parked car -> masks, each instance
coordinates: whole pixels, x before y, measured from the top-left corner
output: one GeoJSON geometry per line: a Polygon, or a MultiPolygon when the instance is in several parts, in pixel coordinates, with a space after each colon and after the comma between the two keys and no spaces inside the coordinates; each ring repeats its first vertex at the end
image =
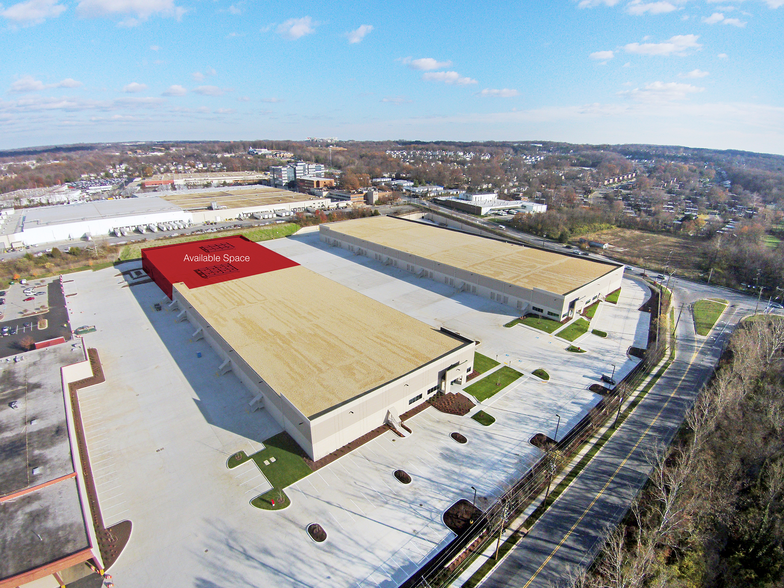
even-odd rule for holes
{"type": "Polygon", "coordinates": [[[4,298],[0,298],[0,305],[1,305],[5,304],[5,300],[4,298]]]}
{"type": "Polygon", "coordinates": [[[3,326],[2,329],[2,336],[7,336],[9,333],[9,327],[7,326],[3,326]]]}
{"type": "Polygon", "coordinates": [[[25,302],[34,301],[36,297],[30,296],[22,300],[25,302]]]}
{"type": "Polygon", "coordinates": [[[43,291],[40,291],[35,293],[35,296],[39,296],[44,295],[47,293],[43,291]]]}

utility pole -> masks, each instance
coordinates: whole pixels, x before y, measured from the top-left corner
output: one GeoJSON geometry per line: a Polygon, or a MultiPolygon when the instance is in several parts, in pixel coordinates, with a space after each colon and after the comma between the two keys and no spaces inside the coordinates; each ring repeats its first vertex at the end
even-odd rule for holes
{"type": "Polygon", "coordinates": [[[677,331],[677,327],[681,317],[685,303],[682,303],[680,309],[673,331],[677,331]]]}
{"type": "MultiPolygon", "coordinates": [[[[755,306],[755,314],[757,313],[762,292],[763,286],[759,286],[759,290],[757,302],[755,306]]],[[[761,271],[759,268],[757,271],[756,283],[755,286],[760,284],[759,283],[759,279],[761,271]]]]}
{"type": "Polygon", "coordinates": [[[508,503],[504,502],[502,516],[499,527],[497,542],[495,554],[494,559],[498,560],[500,549],[500,543],[502,532],[504,528],[507,515],[507,504],[508,503]]]}

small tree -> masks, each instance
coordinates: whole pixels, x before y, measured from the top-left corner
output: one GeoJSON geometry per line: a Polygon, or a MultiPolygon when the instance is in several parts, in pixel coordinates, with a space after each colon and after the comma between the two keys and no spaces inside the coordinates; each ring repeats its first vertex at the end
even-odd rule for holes
{"type": "Polygon", "coordinates": [[[36,342],[32,336],[29,335],[22,338],[19,343],[22,348],[27,351],[31,350],[35,348],[36,342]]]}

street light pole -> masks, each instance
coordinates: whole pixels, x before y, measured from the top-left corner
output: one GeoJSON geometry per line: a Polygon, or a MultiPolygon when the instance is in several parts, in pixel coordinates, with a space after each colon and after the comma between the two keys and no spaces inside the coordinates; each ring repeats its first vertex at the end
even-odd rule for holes
{"type": "Polygon", "coordinates": [[[611,379],[614,379],[614,373],[616,369],[616,365],[615,364],[611,364],[613,369],[612,372],[611,379]]]}
{"type": "Polygon", "coordinates": [[[558,431],[560,423],[561,418],[559,414],[556,413],[557,421],[556,429],[555,431],[555,435],[554,439],[557,445],[557,443],[558,431]]]}
{"type": "Polygon", "coordinates": [[[471,486],[471,489],[473,489],[474,493],[472,504],[473,507],[476,508],[475,506],[476,502],[477,489],[473,486],[471,486]]]}

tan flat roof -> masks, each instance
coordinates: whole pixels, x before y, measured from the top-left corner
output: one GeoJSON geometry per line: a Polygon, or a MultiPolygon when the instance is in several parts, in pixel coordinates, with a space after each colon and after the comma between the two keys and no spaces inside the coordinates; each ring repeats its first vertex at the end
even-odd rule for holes
{"type": "Polygon", "coordinates": [[[211,202],[217,202],[219,206],[224,206],[230,209],[273,205],[283,203],[294,203],[303,201],[314,200],[314,196],[266,186],[252,186],[252,187],[233,189],[214,189],[182,190],[160,193],[161,198],[186,210],[192,210],[209,209],[211,202]]]}
{"type": "Polygon", "coordinates": [[[431,225],[381,216],[345,221],[327,225],[331,231],[432,260],[447,265],[529,289],[536,288],[561,295],[566,294],[614,270],[614,266],[571,255],[564,255],[445,229],[431,225]]]}
{"type": "Polygon", "coordinates": [[[311,417],[403,375],[465,344],[423,323],[301,266],[294,267],[189,290],[183,283],[175,285],[176,289],[215,330],[274,390],[283,395],[306,416],[311,417]]]}

